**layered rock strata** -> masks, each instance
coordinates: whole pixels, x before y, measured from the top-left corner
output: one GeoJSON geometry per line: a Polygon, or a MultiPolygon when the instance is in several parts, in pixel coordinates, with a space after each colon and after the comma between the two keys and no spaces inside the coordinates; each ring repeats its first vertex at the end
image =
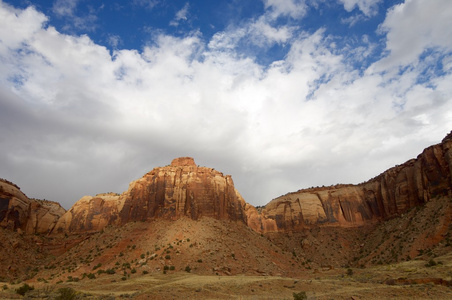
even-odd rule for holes
{"type": "Polygon", "coordinates": [[[28,198],[20,189],[18,186],[4,179],[0,179],[0,226],[6,228],[14,230],[20,230],[26,233],[44,233],[52,231],[58,220],[65,212],[59,203],[45,200],[33,199],[28,198]]]}
{"type": "Polygon", "coordinates": [[[245,202],[234,186],[231,176],[225,175],[211,168],[197,166],[192,158],[182,157],[173,160],[170,166],[155,168],[144,176],[130,184],[128,190],[121,195],[109,194],[101,194],[94,197],[86,196],[79,200],[59,221],[54,232],[77,231],[96,231],[108,225],[120,225],[134,221],[143,221],[155,218],[174,220],[184,216],[196,220],[204,216],[221,220],[223,219],[239,221],[246,223],[245,202]]]}
{"type": "Polygon", "coordinates": [[[452,186],[451,176],[452,172],[452,137],[450,133],[441,143],[427,148],[416,158],[394,167],[367,182],[357,185],[339,185],[327,187],[305,189],[276,198],[266,205],[260,215],[253,212],[249,213],[250,218],[248,222],[253,229],[260,232],[285,231],[299,230],[305,227],[315,225],[339,226],[346,227],[363,225],[367,223],[382,220],[402,213],[415,206],[420,205],[435,197],[447,195],[451,196],[452,186]]]}
{"type": "Polygon", "coordinates": [[[367,182],[357,185],[338,185],[327,187],[304,189],[274,199],[264,207],[258,209],[246,203],[236,189],[230,175],[225,175],[211,168],[197,166],[192,158],[184,157],[174,159],[169,166],[155,168],[141,178],[131,183],[128,190],[121,194],[108,193],[82,197],[67,213],[59,204],[53,202],[30,199],[23,194],[17,186],[5,180],[0,180],[0,225],[7,228],[18,229],[31,233],[54,232],[53,233],[98,231],[108,225],[121,225],[135,221],[144,221],[156,218],[171,220],[187,217],[196,220],[204,216],[222,220],[231,220],[245,223],[253,230],[261,233],[297,231],[307,227],[324,226],[356,227],[386,219],[402,213],[435,197],[447,196],[452,197],[452,132],[439,144],[427,148],[416,158],[394,167],[367,182]]]}

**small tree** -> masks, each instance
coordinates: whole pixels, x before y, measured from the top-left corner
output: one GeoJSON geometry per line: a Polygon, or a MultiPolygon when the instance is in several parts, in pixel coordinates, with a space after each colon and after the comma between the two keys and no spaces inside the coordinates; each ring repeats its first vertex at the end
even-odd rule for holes
{"type": "Polygon", "coordinates": [[[294,291],[293,295],[293,299],[296,300],[303,300],[307,299],[307,297],[306,292],[302,291],[303,292],[295,293],[294,291]]]}
{"type": "Polygon", "coordinates": [[[24,295],[29,291],[32,290],[34,290],[34,287],[29,285],[26,283],[25,282],[22,286],[17,289],[16,288],[16,293],[23,296],[24,295]]]}

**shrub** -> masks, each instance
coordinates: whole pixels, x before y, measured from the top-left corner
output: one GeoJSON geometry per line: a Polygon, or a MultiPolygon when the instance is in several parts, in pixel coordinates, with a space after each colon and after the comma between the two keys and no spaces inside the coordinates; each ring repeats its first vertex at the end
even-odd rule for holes
{"type": "Polygon", "coordinates": [[[98,275],[105,273],[106,273],[106,271],[102,269],[99,269],[97,272],[98,275]]]}
{"type": "Polygon", "coordinates": [[[100,264],[99,262],[97,265],[93,267],[93,270],[95,270],[103,265],[101,263],[100,264]]]}
{"type": "Polygon", "coordinates": [[[133,274],[137,272],[135,268],[132,268],[131,271],[132,275],[133,274]]]}
{"type": "Polygon", "coordinates": [[[175,270],[175,266],[170,266],[169,270],[170,269],[171,270],[175,270]]]}
{"type": "Polygon", "coordinates": [[[428,267],[432,267],[437,265],[437,263],[432,259],[428,260],[430,261],[424,266],[428,267]]]}
{"type": "Polygon", "coordinates": [[[66,288],[60,288],[58,291],[59,295],[54,299],[65,300],[69,300],[76,299],[76,291],[73,289],[69,287],[64,287],[66,288]]]}
{"type": "Polygon", "coordinates": [[[190,266],[187,265],[185,268],[185,271],[189,273],[191,272],[191,270],[190,266]]]}
{"type": "Polygon", "coordinates": [[[16,288],[16,293],[23,296],[24,295],[29,291],[32,290],[34,290],[34,287],[29,285],[26,283],[25,282],[22,286],[17,289],[16,288]]]}
{"type": "Polygon", "coordinates": [[[348,268],[346,273],[348,276],[352,276],[353,274],[353,270],[350,268],[348,268]]]}
{"type": "Polygon", "coordinates": [[[166,255],[165,258],[166,259],[171,259],[170,255],[166,255]]]}
{"type": "Polygon", "coordinates": [[[145,275],[149,273],[147,270],[143,270],[142,274],[145,275]]]}
{"type": "Polygon", "coordinates": [[[306,292],[302,291],[304,292],[295,293],[294,291],[293,295],[293,299],[296,300],[303,300],[307,299],[307,297],[306,292]]]}
{"type": "Polygon", "coordinates": [[[110,274],[115,274],[115,270],[111,268],[112,269],[108,269],[107,268],[106,273],[112,275],[110,274]]]}
{"type": "Polygon", "coordinates": [[[145,254],[144,253],[140,255],[140,258],[143,259],[145,258],[145,254]]]}
{"type": "Polygon", "coordinates": [[[90,273],[88,275],[87,273],[87,278],[90,279],[95,279],[96,278],[95,275],[96,274],[90,273]]]}

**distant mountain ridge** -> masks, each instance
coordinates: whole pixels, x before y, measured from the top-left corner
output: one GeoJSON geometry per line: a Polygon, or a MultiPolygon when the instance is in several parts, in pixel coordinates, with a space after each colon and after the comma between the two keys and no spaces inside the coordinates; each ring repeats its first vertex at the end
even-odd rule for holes
{"type": "Polygon", "coordinates": [[[18,186],[6,180],[0,180],[0,226],[15,230],[19,229],[27,233],[57,233],[98,231],[109,225],[123,225],[129,222],[156,219],[176,220],[181,217],[188,217],[194,220],[204,217],[242,222],[259,233],[298,231],[310,226],[327,226],[354,227],[377,222],[402,213],[435,197],[452,194],[452,131],[439,144],[428,147],[416,158],[394,167],[366,182],[356,185],[338,185],[327,187],[304,189],[278,197],[259,210],[246,202],[235,188],[231,177],[211,168],[197,166],[193,158],[187,157],[175,158],[169,166],[155,168],[141,178],[131,183],[128,190],[121,194],[107,193],[82,197],[67,212],[56,202],[31,199],[21,192],[18,186]]]}
{"type": "MultiPolygon", "coordinates": [[[[327,187],[304,189],[281,196],[268,203],[262,211],[262,224],[273,219],[277,225],[272,225],[271,229],[282,230],[296,230],[314,224],[323,224],[341,226],[359,226],[369,222],[380,221],[405,212],[411,208],[425,203],[438,196],[450,196],[452,192],[452,135],[451,133],[439,144],[428,147],[417,157],[387,170],[369,181],[356,185],[338,185],[327,187]]],[[[267,231],[264,225],[262,230],[267,231]]]]}

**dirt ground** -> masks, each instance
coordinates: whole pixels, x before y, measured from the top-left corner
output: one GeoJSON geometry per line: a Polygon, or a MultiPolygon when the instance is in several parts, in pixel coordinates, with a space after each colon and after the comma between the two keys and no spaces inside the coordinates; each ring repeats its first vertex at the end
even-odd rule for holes
{"type": "MultiPolygon", "coordinates": [[[[78,282],[66,282],[58,284],[50,284],[38,283],[34,285],[35,289],[24,296],[28,299],[48,299],[57,296],[60,288],[69,287],[76,291],[75,295],[77,299],[121,299],[125,298],[134,299],[294,299],[293,293],[304,293],[308,299],[452,299],[452,253],[434,259],[435,265],[423,260],[416,260],[390,265],[380,266],[362,269],[347,269],[313,270],[300,277],[295,278],[272,276],[247,276],[243,275],[235,276],[200,275],[184,272],[175,272],[167,274],[137,275],[125,280],[121,280],[121,275],[117,274],[110,276],[99,277],[93,280],[85,279],[78,282]]],[[[8,288],[0,293],[0,299],[17,299],[22,298],[14,291],[22,284],[6,285],[8,288]]]]}

